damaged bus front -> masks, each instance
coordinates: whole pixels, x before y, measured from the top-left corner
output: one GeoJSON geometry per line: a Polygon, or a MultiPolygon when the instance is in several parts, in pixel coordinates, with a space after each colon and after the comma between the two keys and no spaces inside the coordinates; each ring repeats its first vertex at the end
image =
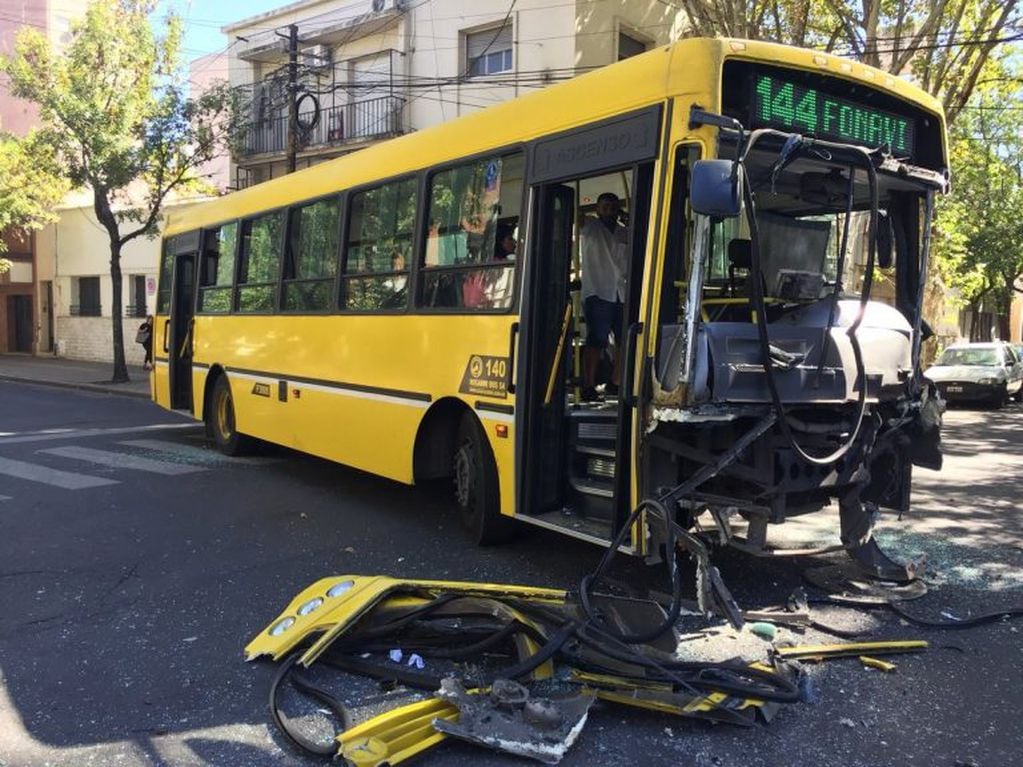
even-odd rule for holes
{"type": "Polygon", "coordinates": [[[647,487],[676,503],[689,522],[708,510],[728,542],[756,554],[766,552],[767,525],[839,502],[842,546],[874,576],[903,581],[913,578],[913,565],[899,565],[885,557],[869,534],[878,508],[907,511],[913,465],[939,468],[940,399],[921,374],[921,343],[931,331],[922,317],[934,197],[948,188],[942,116],[884,92],[820,74],[730,59],[724,63],[721,111],[691,107],[689,128],[714,133],[718,159],[694,161],[688,170],[688,198],[674,203],[689,207],[689,253],[677,269],[678,309],[675,322],[661,322],[646,425],[647,487]],[[738,516],[748,522],[744,536],[735,535],[729,519],[738,516]],[[698,485],[686,480],[703,473],[698,485]]]}

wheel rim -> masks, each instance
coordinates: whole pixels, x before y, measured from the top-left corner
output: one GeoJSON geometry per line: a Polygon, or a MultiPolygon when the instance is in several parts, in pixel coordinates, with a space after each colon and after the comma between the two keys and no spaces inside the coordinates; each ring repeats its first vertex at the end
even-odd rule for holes
{"type": "Polygon", "coordinates": [[[475,467],[471,454],[471,447],[470,443],[464,443],[455,454],[454,466],[456,499],[460,507],[466,510],[470,510],[473,493],[473,476],[475,467]]]}
{"type": "Polygon", "coordinates": [[[233,410],[229,392],[221,389],[216,403],[215,414],[215,420],[218,432],[225,441],[230,438],[233,432],[233,410]]]}

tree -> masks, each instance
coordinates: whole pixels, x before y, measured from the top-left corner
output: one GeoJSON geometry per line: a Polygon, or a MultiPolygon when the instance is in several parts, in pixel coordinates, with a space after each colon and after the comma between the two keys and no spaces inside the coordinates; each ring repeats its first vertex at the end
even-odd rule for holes
{"type": "MultiPolygon", "coordinates": [[[[54,220],[54,208],[60,202],[67,190],[67,184],[61,177],[50,153],[35,133],[21,140],[12,136],[0,134],[0,234],[10,228],[39,229],[54,220]]],[[[9,263],[0,257],[0,275],[9,269],[9,263]]],[[[5,248],[4,240],[0,237],[0,255],[5,248]]]]}
{"type": "Polygon", "coordinates": [[[740,3],[714,0],[680,0],[694,34],[706,36],[720,35],[760,39],[840,53],[895,74],[912,73],[918,85],[942,100],[949,123],[954,122],[985,73],[998,44],[1023,38],[1015,24],[1019,21],[1018,0],[826,0],[746,0],[740,3]]]}
{"type": "MultiPolygon", "coordinates": [[[[1013,296],[1023,292],[1023,219],[1019,216],[1023,207],[1023,115],[1012,105],[1019,104],[1019,78],[1008,76],[992,79],[964,109],[952,133],[952,155],[954,194],[942,201],[937,220],[938,236],[935,241],[938,266],[945,283],[956,290],[976,317],[983,303],[994,307],[999,323],[999,337],[1010,339],[1009,317],[1013,296]]],[[[987,340],[976,335],[978,328],[974,322],[974,340],[987,340]]]]}
{"type": "Polygon", "coordinates": [[[10,77],[12,94],[38,104],[45,129],[41,134],[73,187],[91,189],[95,214],[109,237],[113,301],[113,382],[128,381],[123,344],[121,251],[134,238],[156,236],[163,206],[170,196],[196,190],[196,170],[221,152],[237,133],[236,102],[226,85],[188,99],[180,61],[181,24],[169,16],[164,36],[154,35],[149,19],[157,0],[94,0],[82,21],[72,27],[71,39],[62,53],[56,53],[42,33],[27,27],[18,34],[14,54],[0,63],[0,69],[10,77]]]}

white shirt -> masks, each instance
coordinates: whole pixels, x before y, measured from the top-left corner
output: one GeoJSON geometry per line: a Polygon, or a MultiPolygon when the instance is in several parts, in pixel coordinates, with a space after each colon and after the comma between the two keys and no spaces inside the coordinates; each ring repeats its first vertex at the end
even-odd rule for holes
{"type": "Polygon", "coordinates": [[[627,263],[627,245],[628,233],[626,228],[616,225],[613,234],[600,219],[589,219],[583,226],[581,232],[582,300],[592,295],[609,302],[624,301],[625,295],[625,275],[627,263]]]}

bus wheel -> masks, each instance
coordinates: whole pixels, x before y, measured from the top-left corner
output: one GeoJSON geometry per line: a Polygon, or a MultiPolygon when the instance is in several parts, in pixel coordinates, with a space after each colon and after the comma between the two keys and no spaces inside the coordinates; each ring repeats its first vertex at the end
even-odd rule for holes
{"type": "Polygon", "coordinates": [[[214,384],[210,402],[206,412],[206,422],[207,432],[214,442],[219,451],[228,456],[235,456],[243,454],[252,447],[252,439],[236,431],[233,403],[229,384],[226,376],[221,375],[214,384]]]}
{"type": "Polygon", "coordinates": [[[461,513],[462,520],[473,542],[482,546],[500,543],[509,539],[514,531],[512,522],[501,515],[496,464],[485,435],[475,418],[467,413],[460,421],[453,463],[456,500],[461,513]]]}

